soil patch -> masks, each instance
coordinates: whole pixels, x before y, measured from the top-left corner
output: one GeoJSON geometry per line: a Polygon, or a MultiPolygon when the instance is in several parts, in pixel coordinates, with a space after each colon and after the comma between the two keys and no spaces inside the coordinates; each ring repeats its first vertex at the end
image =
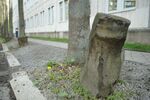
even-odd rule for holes
{"type": "MultiPolygon", "coordinates": [[[[79,81],[80,71],[81,70],[79,67],[75,66],[68,66],[62,65],[64,66],[52,67],[52,68],[47,66],[44,68],[37,68],[33,70],[35,71],[30,72],[30,75],[31,79],[35,85],[36,86],[38,87],[47,98],[49,100],[94,100],[98,100],[92,96],[91,95],[84,87],[80,86],[81,85],[79,81]]],[[[121,75],[120,80],[118,80],[114,90],[116,90],[105,100],[117,100],[115,99],[122,100],[150,100],[150,70],[149,66],[148,66],[134,62],[129,61],[125,61],[125,62],[122,67],[121,75]]]]}

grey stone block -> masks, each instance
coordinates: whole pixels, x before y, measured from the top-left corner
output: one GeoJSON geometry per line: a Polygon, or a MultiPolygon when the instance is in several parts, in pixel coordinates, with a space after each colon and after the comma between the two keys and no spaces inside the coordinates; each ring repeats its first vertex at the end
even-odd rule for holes
{"type": "Polygon", "coordinates": [[[46,100],[46,99],[40,92],[37,87],[34,86],[32,82],[29,78],[27,74],[25,73],[27,72],[15,72],[17,73],[13,73],[13,78],[10,82],[12,88],[16,98],[16,100],[46,100]]]}

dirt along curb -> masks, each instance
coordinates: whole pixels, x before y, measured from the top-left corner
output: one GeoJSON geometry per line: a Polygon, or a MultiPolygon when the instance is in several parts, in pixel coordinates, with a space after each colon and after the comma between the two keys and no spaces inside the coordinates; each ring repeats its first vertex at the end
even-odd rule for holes
{"type": "MultiPolygon", "coordinates": [[[[22,74],[21,75],[22,71],[20,71],[20,69],[21,65],[14,55],[10,53],[8,48],[7,45],[3,44],[2,43],[3,50],[0,51],[0,61],[4,61],[0,63],[0,78],[3,78],[2,83],[0,80],[0,92],[2,92],[0,96],[0,99],[3,100],[46,100],[37,88],[32,85],[34,84],[30,80],[27,74],[22,74]]],[[[23,72],[23,73],[27,73],[25,72],[23,72]]]]}
{"type": "Polygon", "coordinates": [[[9,65],[7,59],[6,52],[10,51],[9,50],[5,44],[1,44],[0,55],[0,100],[15,100],[15,97],[11,89],[9,82],[10,78],[9,69],[9,65]]]}

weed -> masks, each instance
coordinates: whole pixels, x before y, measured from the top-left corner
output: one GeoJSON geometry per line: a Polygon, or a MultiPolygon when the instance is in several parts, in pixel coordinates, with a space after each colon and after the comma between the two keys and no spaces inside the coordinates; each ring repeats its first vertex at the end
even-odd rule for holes
{"type": "Polygon", "coordinates": [[[118,91],[119,92],[114,92],[112,95],[108,96],[106,100],[126,100],[126,94],[124,92],[118,91]]]}
{"type": "Polygon", "coordinates": [[[117,80],[116,83],[118,83],[122,85],[123,83],[125,86],[126,82],[123,80],[117,80]]]}
{"type": "Polygon", "coordinates": [[[67,58],[64,62],[65,65],[70,66],[75,64],[75,59],[73,58],[67,58]]]}

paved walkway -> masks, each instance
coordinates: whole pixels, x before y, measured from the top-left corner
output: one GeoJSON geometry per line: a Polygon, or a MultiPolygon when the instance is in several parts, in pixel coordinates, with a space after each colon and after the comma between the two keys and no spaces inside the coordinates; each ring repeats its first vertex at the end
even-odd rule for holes
{"type": "MultiPolygon", "coordinates": [[[[54,46],[48,45],[48,44],[47,40],[45,44],[45,42],[40,42],[42,41],[37,40],[33,42],[30,41],[30,39],[29,39],[29,43],[28,45],[21,48],[20,48],[15,45],[18,45],[18,42],[15,40],[10,41],[7,45],[10,49],[11,53],[15,56],[24,68],[38,67],[42,67],[50,61],[62,62],[66,57],[67,55],[67,50],[62,48],[59,48],[54,46]]],[[[62,45],[61,47],[63,47],[62,45]]]]}
{"type": "MultiPolygon", "coordinates": [[[[146,65],[150,65],[150,53],[140,52],[134,51],[130,51],[126,50],[125,53],[125,60],[130,61],[141,63],[146,65]]],[[[68,48],[68,44],[67,43],[53,42],[41,40],[33,39],[30,38],[29,41],[41,44],[46,45],[48,45],[62,48],[67,49],[68,48]]]]}
{"type": "Polygon", "coordinates": [[[29,41],[32,42],[38,43],[44,45],[48,45],[61,48],[66,49],[68,48],[68,44],[66,43],[56,42],[50,41],[46,41],[42,40],[34,39],[29,38],[29,41]]]}
{"type": "Polygon", "coordinates": [[[140,63],[147,65],[150,65],[150,53],[143,52],[131,51],[127,51],[126,49],[125,54],[125,60],[132,61],[140,63]]]}

